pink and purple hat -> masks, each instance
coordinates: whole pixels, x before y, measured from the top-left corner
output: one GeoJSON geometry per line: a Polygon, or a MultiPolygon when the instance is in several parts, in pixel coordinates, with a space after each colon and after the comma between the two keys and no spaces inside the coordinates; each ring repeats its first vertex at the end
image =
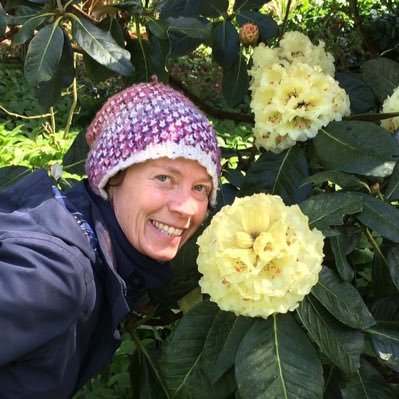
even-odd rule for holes
{"type": "Polygon", "coordinates": [[[86,169],[91,189],[105,199],[108,198],[105,188],[110,178],[120,171],[134,164],[162,157],[167,157],[173,159],[180,157],[196,161],[205,168],[212,179],[213,189],[210,198],[210,203],[213,207],[216,202],[216,196],[221,170],[221,155],[217,143],[216,134],[206,116],[189,100],[183,95],[170,87],[160,83],[154,78],[151,83],[142,83],[132,86],[109,98],[97,114],[87,130],[86,138],[90,148],[86,165],[86,169]]]}

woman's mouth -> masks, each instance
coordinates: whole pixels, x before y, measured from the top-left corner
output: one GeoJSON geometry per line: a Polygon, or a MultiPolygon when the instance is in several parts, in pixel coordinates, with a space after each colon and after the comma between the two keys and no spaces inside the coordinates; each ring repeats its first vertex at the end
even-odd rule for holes
{"type": "Polygon", "coordinates": [[[155,228],[164,233],[172,237],[178,237],[182,235],[183,231],[184,230],[180,229],[170,226],[164,224],[154,220],[151,220],[151,222],[155,228]]]}

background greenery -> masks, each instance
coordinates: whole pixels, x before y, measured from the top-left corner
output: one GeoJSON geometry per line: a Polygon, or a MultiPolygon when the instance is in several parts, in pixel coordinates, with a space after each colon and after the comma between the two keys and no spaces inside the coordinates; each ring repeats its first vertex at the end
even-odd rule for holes
{"type": "Polygon", "coordinates": [[[156,311],[139,319],[128,319],[123,327],[123,344],[110,364],[79,393],[75,398],[198,398],[203,399],[252,398],[398,398],[399,346],[399,276],[398,261],[399,227],[399,178],[397,134],[391,135],[379,126],[381,103],[399,84],[399,11],[395,1],[289,1],[223,0],[117,1],[111,6],[102,1],[18,1],[0,1],[0,188],[38,167],[46,167],[62,188],[66,188],[83,175],[86,150],[83,140],[84,129],[106,98],[128,84],[149,80],[152,74],[182,90],[209,115],[218,133],[224,161],[223,189],[219,199],[219,207],[232,201],[236,197],[263,191],[280,195],[287,204],[298,203],[309,219],[311,227],[317,227],[326,235],[325,259],[320,281],[295,312],[263,319],[249,319],[221,311],[198,292],[195,238],[185,246],[174,262],[175,278],[170,286],[151,294],[158,305],[156,311]],[[312,140],[298,145],[278,155],[259,151],[253,145],[248,71],[252,49],[239,41],[239,29],[248,20],[259,26],[261,41],[273,46],[286,30],[301,30],[315,42],[321,38],[336,60],[336,78],[350,95],[352,115],[344,121],[331,123],[312,140]]]}

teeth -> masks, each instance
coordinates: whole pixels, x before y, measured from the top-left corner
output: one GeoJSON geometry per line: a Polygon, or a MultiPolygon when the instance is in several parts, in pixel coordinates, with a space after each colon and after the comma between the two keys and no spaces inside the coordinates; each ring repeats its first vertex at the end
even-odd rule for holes
{"type": "Polygon", "coordinates": [[[183,230],[168,226],[156,221],[152,221],[152,223],[156,228],[162,232],[167,234],[171,236],[180,236],[183,232],[183,230]]]}

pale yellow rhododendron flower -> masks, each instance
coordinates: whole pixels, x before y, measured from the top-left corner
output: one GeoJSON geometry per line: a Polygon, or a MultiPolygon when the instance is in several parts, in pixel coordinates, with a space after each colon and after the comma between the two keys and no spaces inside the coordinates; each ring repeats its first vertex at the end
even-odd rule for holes
{"type": "MultiPolygon", "coordinates": [[[[399,112],[399,86],[393,91],[392,95],[387,97],[384,102],[382,108],[382,112],[385,113],[399,112]]],[[[393,118],[385,119],[381,121],[381,126],[390,131],[391,132],[395,132],[399,127],[399,117],[395,117],[393,118]]]]}
{"type": "MultiPolygon", "coordinates": [[[[340,121],[344,115],[350,115],[350,102],[347,94],[331,76],[327,75],[307,64],[298,62],[284,66],[276,63],[264,68],[257,64],[258,57],[254,57],[254,67],[250,72],[252,79],[250,87],[252,92],[251,107],[255,117],[254,133],[256,146],[277,153],[293,146],[298,141],[304,141],[315,136],[321,127],[328,125],[332,121],[340,121]]],[[[255,48],[255,55],[259,49],[255,48]]]]}
{"type": "Polygon", "coordinates": [[[335,72],[334,59],[331,53],[330,53],[325,50],[325,43],[320,40],[318,45],[313,45],[309,38],[301,32],[294,31],[290,31],[285,33],[279,44],[279,48],[277,48],[278,55],[280,59],[284,59],[291,63],[297,62],[306,63],[312,66],[318,66],[322,72],[332,77],[334,76],[335,72]]]}
{"type": "Polygon", "coordinates": [[[198,239],[199,253],[197,261],[199,270],[202,276],[199,282],[202,292],[210,295],[210,299],[218,304],[222,310],[231,311],[238,315],[266,318],[273,313],[285,313],[298,307],[299,303],[317,282],[323,258],[323,235],[319,230],[309,228],[308,219],[297,205],[285,206],[279,195],[255,194],[251,196],[236,199],[232,205],[224,206],[212,219],[210,224],[198,239]]]}

